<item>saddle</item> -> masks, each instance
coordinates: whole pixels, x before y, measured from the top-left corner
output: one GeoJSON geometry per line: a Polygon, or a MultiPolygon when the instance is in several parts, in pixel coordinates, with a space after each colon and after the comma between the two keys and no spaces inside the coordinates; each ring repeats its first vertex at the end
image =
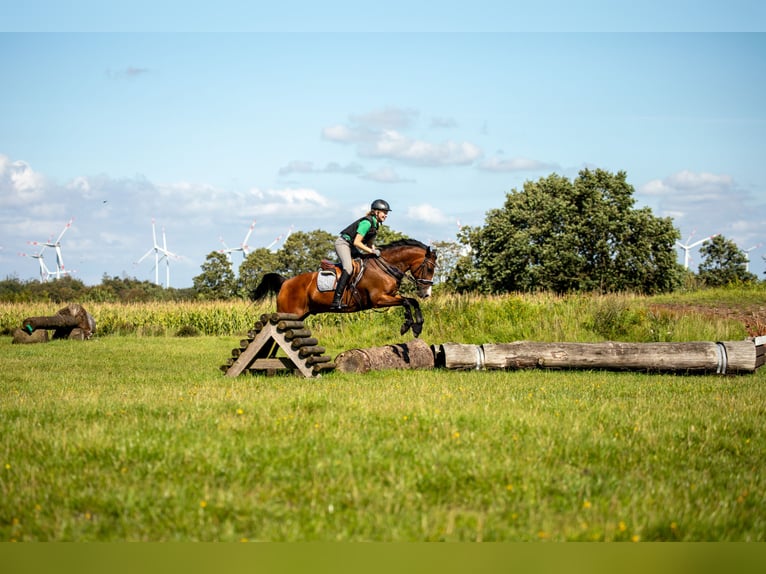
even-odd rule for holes
{"type": "MultiPolygon", "coordinates": [[[[317,275],[317,289],[321,292],[334,291],[339,277],[342,270],[342,267],[340,263],[323,259],[320,263],[320,269],[317,275]]],[[[363,276],[365,268],[365,260],[357,258],[352,261],[352,271],[347,288],[356,289],[356,286],[363,276]]]]}

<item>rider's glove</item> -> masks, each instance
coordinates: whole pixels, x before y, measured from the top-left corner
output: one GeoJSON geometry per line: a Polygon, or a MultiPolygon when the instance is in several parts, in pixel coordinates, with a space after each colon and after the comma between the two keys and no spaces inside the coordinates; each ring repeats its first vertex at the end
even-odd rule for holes
{"type": "Polygon", "coordinates": [[[381,253],[380,249],[374,248],[371,254],[376,257],[380,257],[381,253]]]}

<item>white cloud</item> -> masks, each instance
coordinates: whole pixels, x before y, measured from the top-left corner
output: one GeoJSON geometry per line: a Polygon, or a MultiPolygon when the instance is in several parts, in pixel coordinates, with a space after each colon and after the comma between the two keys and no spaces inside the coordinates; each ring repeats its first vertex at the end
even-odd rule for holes
{"type": "Polygon", "coordinates": [[[358,115],[353,115],[349,118],[353,123],[380,129],[404,129],[410,127],[416,122],[419,115],[419,111],[408,108],[402,108],[388,107],[384,109],[358,115]]]}
{"type": "Polygon", "coordinates": [[[542,162],[537,160],[519,157],[517,158],[504,159],[493,157],[481,162],[477,167],[482,170],[494,172],[536,171],[556,169],[556,165],[542,162]]]}
{"type": "Polygon", "coordinates": [[[419,205],[408,207],[407,216],[415,220],[431,224],[443,224],[451,222],[451,219],[440,210],[432,205],[426,204],[421,204],[419,205]]]}
{"type": "Polygon", "coordinates": [[[6,155],[0,155],[0,205],[7,207],[17,207],[43,201],[47,184],[46,179],[40,174],[36,172],[25,161],[11,161],[6,155]]]}
{"type": "Polygon", "coordinates": [[[449,141],[438,144],[434,144],[421,140],[411,139],[394,130],[384,130],[375,141],[361,146],[358,151],[362,156],[377,158],[385,158],[422,166],[436,166],[469,165],[482,156],[482,149],[469,142],[459,142],[449,141]]]}
{"type": "Polygon", "coordinates": [[[400,130],[410,127],[419,112],[410,110],[386,109],[380,112],[351,116],[351,125],[336,125],[322,129],[322,137],[329,141],[357,145],[357,153],[363,157],[399,161],[413,165],[430,167],[441,166],[470,165],[481,157],[483,153],[480,147],[470,142],[462,142],[448,141],[437,143],[411,138],[403,134],[400,130]]]}
{"type": "Polygon", "coordinates": [[[414,180],[401,178],[393,168],[387,166],[365,174],[362,177],[369,180],[381,183],[398,183],[411,182],[414,180]]]}
{"type": "Polygon", "coordinates": [[[359,163],[353,162],[343,165],[336,162],[329,162],[323,167],[316,167],[313,162],[301,160],[291,160],[287,165],[279,169],[279,175],[306,174],[349,174],[356,175],[361,174],[364,170],[363,166],[359,163]]]}

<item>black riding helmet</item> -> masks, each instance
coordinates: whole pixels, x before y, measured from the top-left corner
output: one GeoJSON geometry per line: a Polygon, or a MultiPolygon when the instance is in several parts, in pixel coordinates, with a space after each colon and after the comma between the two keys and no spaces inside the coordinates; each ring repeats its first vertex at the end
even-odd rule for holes
{"type": "Polygon", "coordinates": [[[380,199],[377,199],[372,202],[371,206],[371,210],[377,210],[389,212],[391,209],[388,203],[384,200],[380,199]]]}

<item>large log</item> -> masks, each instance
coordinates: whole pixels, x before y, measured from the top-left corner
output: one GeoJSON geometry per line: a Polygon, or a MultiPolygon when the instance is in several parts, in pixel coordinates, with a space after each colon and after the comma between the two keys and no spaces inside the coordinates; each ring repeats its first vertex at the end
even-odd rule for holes
{"type": "Polygon", "coordinates": [[[90,338],[95,330],[96,324],[94,319],[80,304],[71,304],[59,310],[54,316],[36,317],[29,317],[23,320],[21,328],[30,333],[39,329],[54,330],[53,339],[69,338],[81,340],[90,338]]]}
{"type": "Polygon", "coordinates": [[[398,369],[429,369],[434,367],[434,356],[431,347],[419,338],[405,343],[372,348],[348,350],[338,355],[335,359],[335,369],[342,372],[365,373],[371,370],[398,369]]]}
{"type": "Polygon", "coordinates": [[[636,370],[643,371],[730,374],[755,371],[756,366],[756,353],[753,341],[722,342],[644,343],[605,342],[601,343],[544,343],[523,341],[522,342],[476,345],[447,343],[437,346],[435,351],[436,365],[459,370],[546,368],[557,369],[569,368],[576,369],[636,370]]]}

